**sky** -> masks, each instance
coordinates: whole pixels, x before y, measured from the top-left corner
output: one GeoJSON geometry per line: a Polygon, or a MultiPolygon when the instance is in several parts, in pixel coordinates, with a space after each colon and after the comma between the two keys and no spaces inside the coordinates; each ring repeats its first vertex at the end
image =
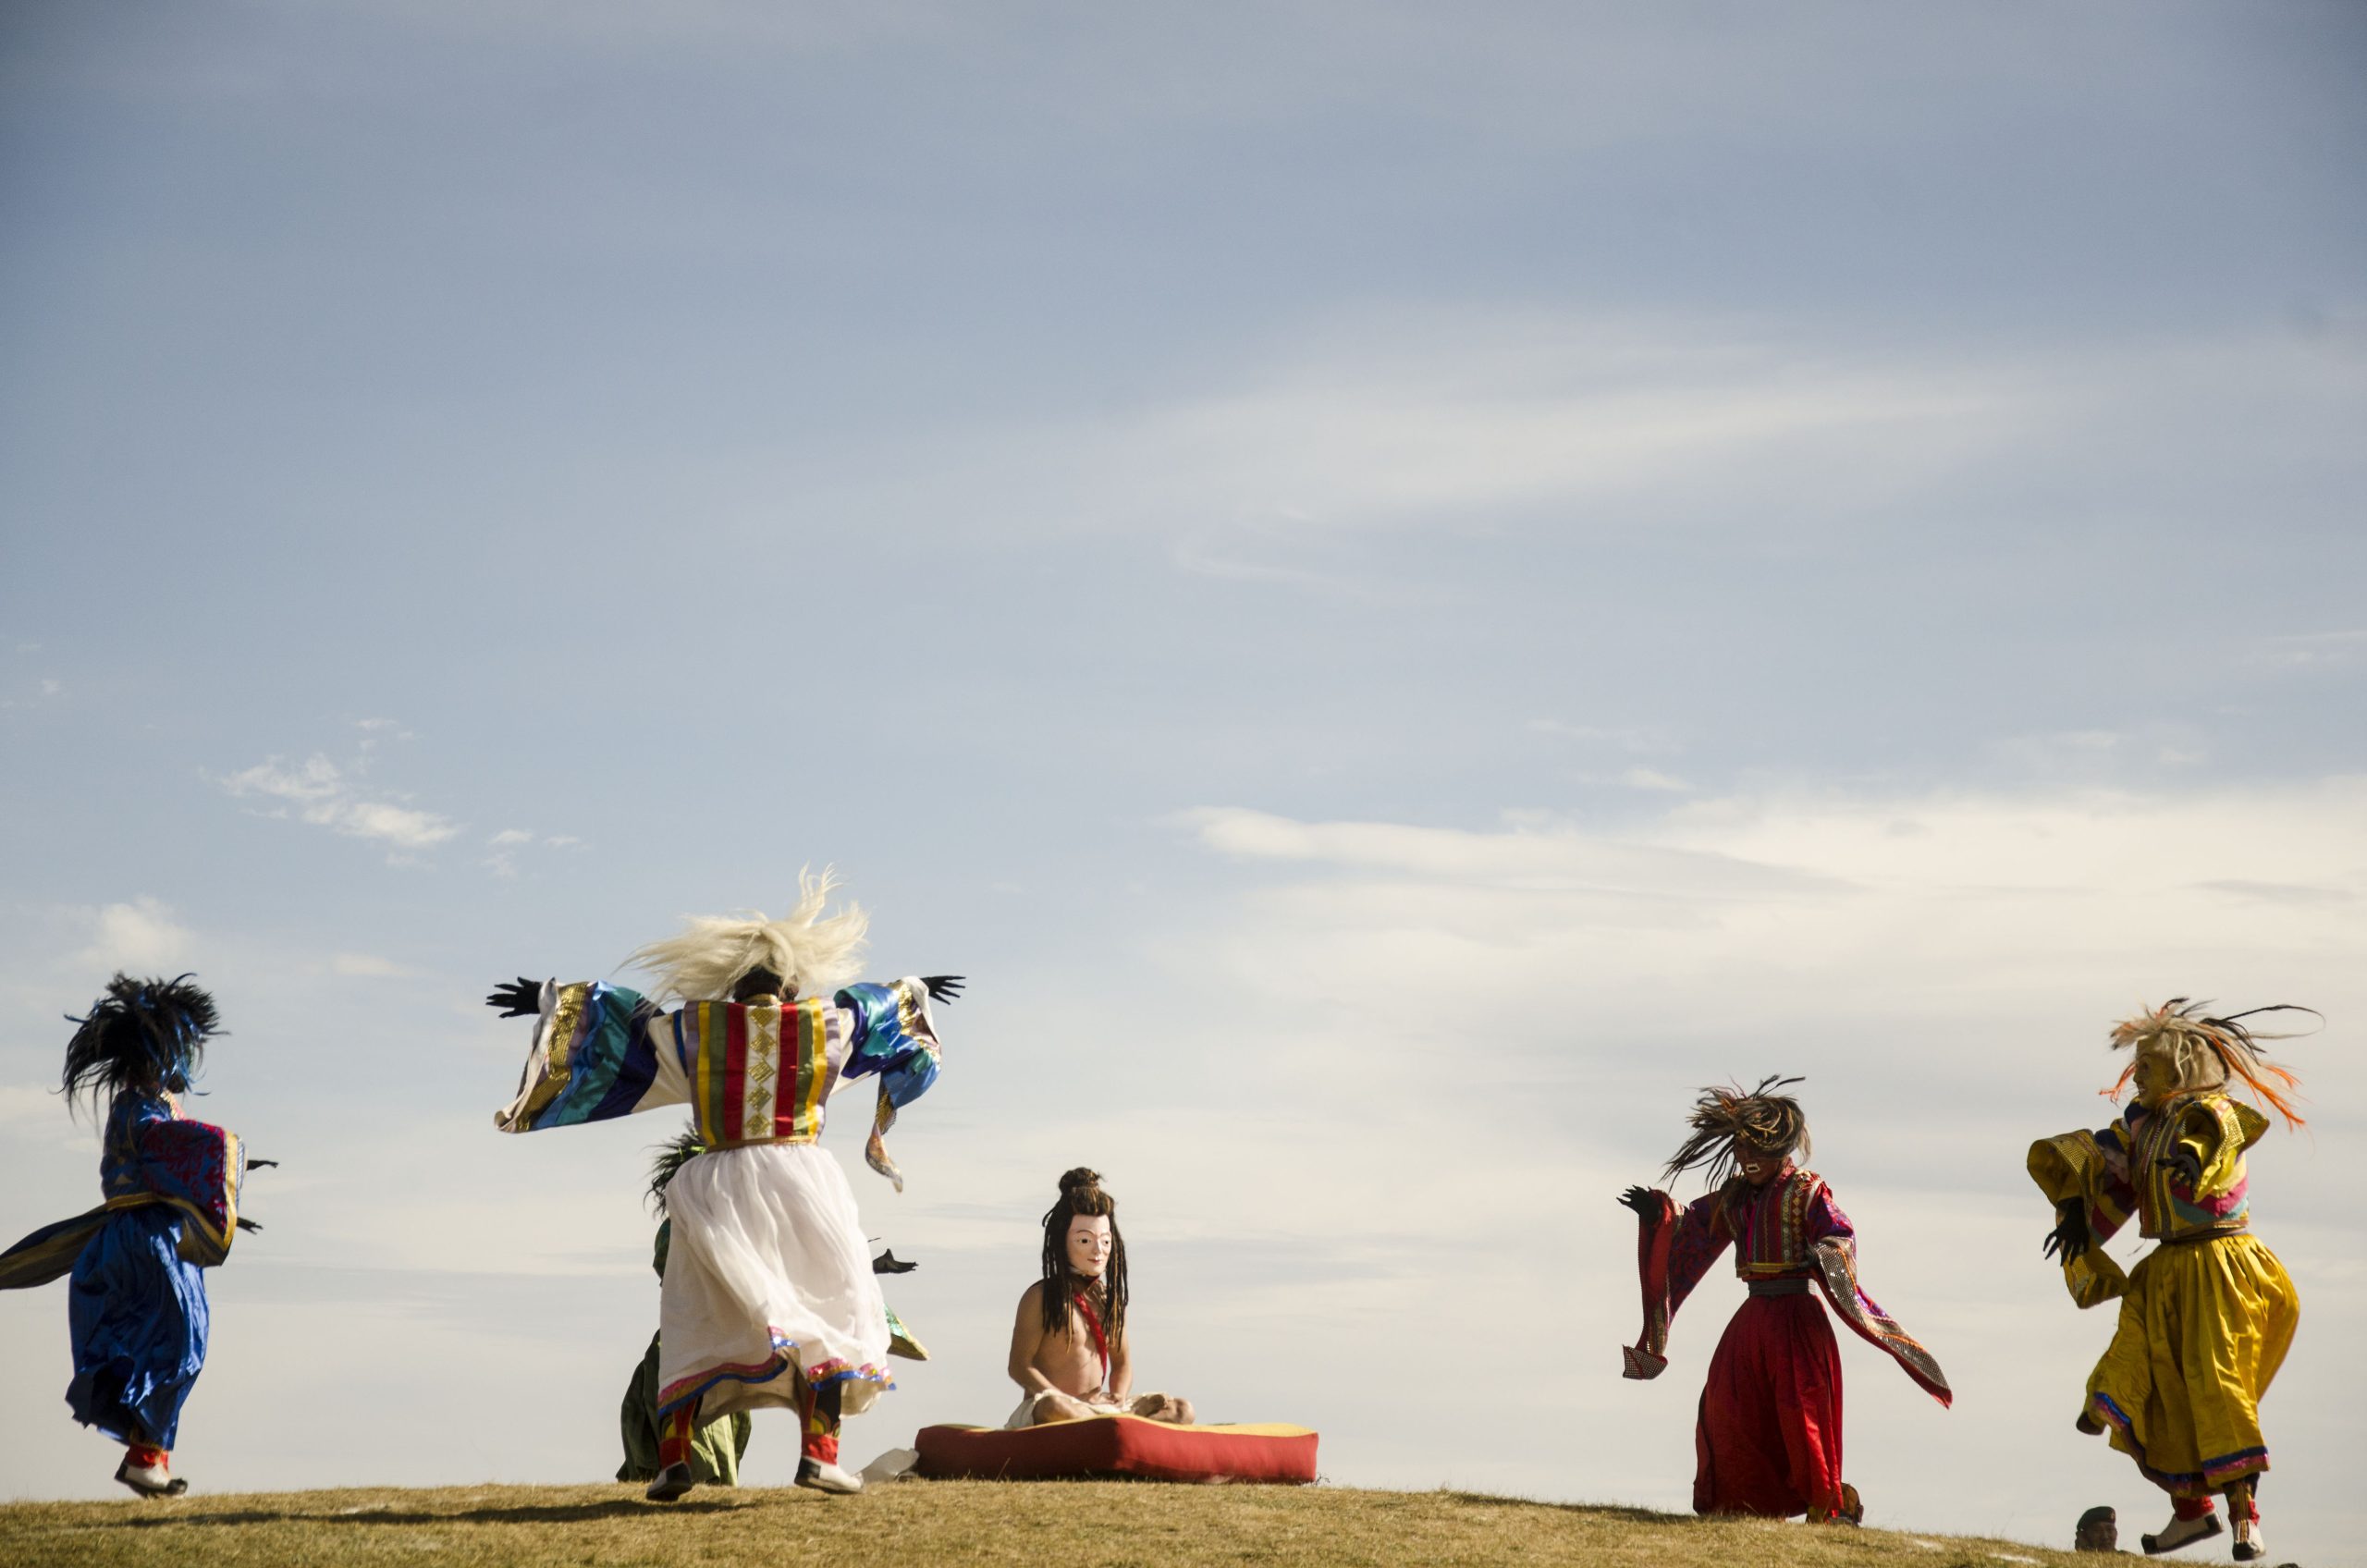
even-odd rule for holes
{"type": "MultiPolygon", "coordinates": [[[[2367,1236],[2349,1180],[2367,1119],[2367,12],[2351,4],[1172,6],[205,0],[174,6],[19,0],[0,11],[0,1221],[13,1236],[95,1202],[95,1137],[53,1094],[68,1024],[116,968],[199,974],[227,1019],[193,1109],[284,1164],[256,1174],[176,1464],[202,1489],[603,1478],[656,1304],[641,1177],[671,1113],[523,1138],[495,1133],[528,1039],[477,1001],[510,975],[599,978],[687,914],[787,906],[801,866],[833,865],[872,917],[875,973],[966,973],[939,1084],[897,1128],[901,1195],[861,1167],[859,1126],[830,1131],[873,1235],[920,1265],[890,1299],[935,1355],[847,1432],[858,1463],[934,1422],[1000,1420],[1008,1325],[1063,1168],[1102,1170],[1130,1243],[1139,1376],[1220,1418],[1314,1426],[1329,1482],[1687,1507],[1694,1392],[1738,1289],[1715,1275],[1679,1316],[1660,1383],[1618,1378],[1638,1316],[1626,1183],[1655,1179],[1702,1084],[1803,1073],[1817,1164],[1858,1227],[1867,1288],[1937,1354],[1960,1393],[1943,1412],[1866,1345],[1846,1342],[1848,1467],[1875,1524],[2061,1544],[2091,1503],[2153,1529],[2160,1495],[2070,1419],[2111,1319],[2077,1311],[2037,1250],[2052,1216],[2021,1169],[2030,1140],[2108,1119],[2109,1023],[2174,994],[2316,1007],[2324,1029],[2277,1047],[2303,1077],[2310,1125],[2254,1151],[2254,1216],[2306,1304],[2298,1345],[2264,1410],[2275,1553],[2324,1561],[2360,1538],[2367,1236]]],[[[107,1496],[114,1448],[70,1422],[62,1288],[0,1295],[0,1491],[107,1496]]],[[[795,1442],[759,1422],[750,1477],[785,1483],[795,1442]]]]}

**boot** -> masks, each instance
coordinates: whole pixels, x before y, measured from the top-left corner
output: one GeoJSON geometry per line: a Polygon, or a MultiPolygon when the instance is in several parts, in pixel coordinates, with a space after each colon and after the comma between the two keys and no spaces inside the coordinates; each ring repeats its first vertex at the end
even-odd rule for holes
{"type": "Polygon", "coordinates": [[[2156,1555],[2180,1550],[2196,1542],[2215,1537],[2221,1533],[2222,1527],[2215,1513],[2205,1513],[2190,1518],[2175,1518],[2161,1533],[2141,1535],[2140,1544],[2146,1555],[2156,1555]]]}
{"type": "Polygon", "coordinates": [[[171,1476],[168,1472],[168,1460],[160,1454],[153,1464],[135,1465],[128,1452],[114,1478],[141,1496],[150,1498],[183,1495],[189,1490],[187,1479],[171,1476]]]}
{"type": "Polygon", "coordinates": [[[835,1463],[809,1457],[801,1458],[795,1478],[796,1485],[828,1493],[841,1495],[858,1493],[865,1488],[862,1477],[844,1469],[835,1463]]]}
{"type": "Polygon", "coordinates": [[[650,1483],[644,1494],[652,1501],[671,1502],[687,1494],[697,1484],[690,1464],[679,1462],[665,1466],[650,1483]]]}

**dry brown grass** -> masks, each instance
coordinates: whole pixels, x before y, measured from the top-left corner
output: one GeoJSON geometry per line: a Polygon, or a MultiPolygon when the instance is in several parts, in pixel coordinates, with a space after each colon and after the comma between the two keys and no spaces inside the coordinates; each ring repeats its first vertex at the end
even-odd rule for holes
{"type": "Polygon", "coordinates": [[[1462,1493],[1090,1483],[904,1482],[841,1500],[793,1489],[701,1489],[675,1506],[649,1504],[630,1486],[348,1490],[94,1502],[0,1504],[0,1563],[84,1568],[344,1567],[356,1564],[653,1565],[656,1568],[963,1563],[1070,1568],[1231,1568],[1240,1565],[1576,1565],[1598,1568],[1858,1568],[1907,1562],[1921,1568],[2000,1568],[2001,1562],[2071,1568],[2082,1559],[2016,1544],[1835,1527],[1694,1519],[1617,1507],[1557,1505],[1462,1493]]]}

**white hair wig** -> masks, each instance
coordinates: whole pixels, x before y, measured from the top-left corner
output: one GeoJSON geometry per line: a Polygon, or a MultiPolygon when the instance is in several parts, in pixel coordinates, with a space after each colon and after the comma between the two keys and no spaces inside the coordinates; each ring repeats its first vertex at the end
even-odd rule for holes
{"type": "Polygon", "coordinates": [[[828,867],[820,875],[800,871],[798,903],[778,921],[753,911],[739,917],[693,916],[681,935],[647,944],[629,956],[622,966],[640,967],[657,977],[656,998],[691,1001],[729,999],[737,982],[759,968],[780,975],[795,996],[828,998],[859,977],[868,923],[867,913],[850,903],[825,919],[823,910],[838,882],[828,867]]]}

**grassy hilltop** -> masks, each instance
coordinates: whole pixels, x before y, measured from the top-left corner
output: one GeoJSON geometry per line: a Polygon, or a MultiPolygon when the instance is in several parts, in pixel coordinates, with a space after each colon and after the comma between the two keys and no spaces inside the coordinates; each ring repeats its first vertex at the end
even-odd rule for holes
{"type": "Polygon", "coordinates": [[[791,1488],[704,1488],[671,1508],[644,1502],[637,1485],[346,1490],[192,1497],[176,1501],[0,1504],[0,1563],[85,1567],[342,1568],[348,1564],[653,1565],[656,1568],[712,1568],[716,1565],[1011,1564],[1012,1568],[1224,1565],[1581,1565],[1604,1568],[1849,1568],[1898,1562],[1927,1568],[1996,1568],[2000,1562],[2066,1568],[2097,1560],[2008,1543],[1883,1531],[1695,1519],[1624,1508],[1546,1504],[1464,1493],[1094,1484],[902,1483],[841,1500],[791,1488]]]}

